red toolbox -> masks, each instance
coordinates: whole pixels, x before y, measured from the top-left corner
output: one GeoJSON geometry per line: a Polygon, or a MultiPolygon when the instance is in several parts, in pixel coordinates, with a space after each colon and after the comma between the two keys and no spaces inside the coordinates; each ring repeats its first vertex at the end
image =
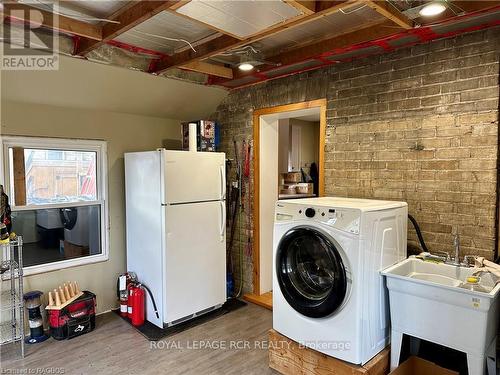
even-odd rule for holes
{"type": "Polygon", "coordinates": [[[92,331],[95,327],[96,295],[88,291],[84,291],[82,296],[81,296],[71,303],[60,310],[47,310],[50,329],[50,334],[54,339],[59,340],[71,339],[72,338],[92,331]]]}

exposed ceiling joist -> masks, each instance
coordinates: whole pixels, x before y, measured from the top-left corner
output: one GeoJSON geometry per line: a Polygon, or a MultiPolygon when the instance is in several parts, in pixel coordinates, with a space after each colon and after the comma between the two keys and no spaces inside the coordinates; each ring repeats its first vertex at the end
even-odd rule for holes
{"type": "Polygon", "coordinates": [[[0,12],[3,16],[24,22],[33,22],[35,21],[44,27],[83,37],[93,41],[97,41],[101,40],[101,30],[99,26],[91,24],[61,15],[55,15],[50,12],[27,5],[19,3],[3,3],[3,7],[0,7],[0,12]],[[38,11],[39,17],[36,16],[38,11]]]}
{"type": "Polygon", "coordinates": [[[161,60],[158,64],[155,72],[159,74],[169,69],[189,64],[192,62],[199,61],[209,57],[223,52],[235,47],[233,46],[240,46],[242,42],[239,39],[226,35],[221,36],[195,47],[196,51],[188,49],[165,58],[161,60]]]}
{"type": "Polygon", "coordinates": [[[406,29],[410,29],[414,27],[414,22],[402,13],[392,4],[387,1],[371,0],[365,0],[364,2],[371,8],[383,16],[392,21],[398,25],[406,29]]]}
{"type": "Polygon", "coordinates": [[[232,69],[222,66],[200,61],[195,61],[185,65],[183,65],[179,68],[183,69],[197,72],[230,79],[234,78],[233,77],[233,73],[232,69]]]}
{"type": "Polygon", "coordinates": [[[93,41],[86,39],[81,41],[76,54],[80,55],[84,55],[97,48],[104,43],[115,38],[125,32],[129,30],[161,12],[167,10],[172,7],[178,7],[187,2],[182,0],[162,1],[155,1],[144,0],[136,2],[133,6],[128,6],[124,7],[123,11],[118,11],[111,20],[119,22],[117,23],[106,23],[102,28],[102,39],[99,41],[93,41]]]}
{"type": "Polygon", "coordinates": [[[317,12],[292,21],[288,23],[281,24],[268,29],[249,38],[242,40],[226,35],[214,39],[206,43],[196,46],[196,52],[186,49],[160,61],[157,67],[157,73],[161,73],[169,69],[193,62],[202,60],[216,55],[229,50],[239,48],[291,28],[302,25],[333,13],[342,8],[346,8],[355,5],[358,1],[348,0],[346,1],[332,1],[326,2],[331,6],[317,12]]]}
{"type": "Polygon", "coordinates": [[[305,14],[311,14],[315,13],[316,9],[316,1],[310,0],[284,0],[284,2],[294,7],[305,14]]]}
{"type": "Polygon", "coordinates": [[[287,65],[303,61],[312,57],[316,57],[336,49],[350,46],[373,40],[387,37],[403,30],[394,27],[392,21],[387,21],[383,23],[336,36],[330,39],[325,40],[283,53],[267,59],[272,62],[279,62],[283,65],[287,65]]]}
{"type": "MultiPolygon", "coordinates": [[[[377,39],[385,38],[404,30],[403,28],[395,28],[392,21],[387,20],[382,23],[346,33],[315,43],[282,53],[272,57],[266,58],[267,61],[281,64],[282,65],[291,65],[313,58],[325,58],[321,56],[334,50],[343,48],[377,39]]],[[[233,70],[234,79],[236,79],[253,74],[252,72],[245,74],[237,70],[233,70]]]]}

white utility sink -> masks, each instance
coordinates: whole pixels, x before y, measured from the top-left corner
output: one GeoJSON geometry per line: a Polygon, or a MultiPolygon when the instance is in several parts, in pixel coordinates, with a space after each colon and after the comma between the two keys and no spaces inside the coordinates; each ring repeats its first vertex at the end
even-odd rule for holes
{"type": "Polygon", "coordinates": [[[430,273],[414,272],[412,272],[407,276],[411,278],[422,280],[440,284],[448,286],[456,287],[461,285],[461,281],[457,279],[446,276],[430,273]]]}
{"type": "MultiPolygon", "coordinates": [[[[405,279],[408,278],[419,280],[430,284],[439,284],[446,287],[456,288],[463,284],[468,277],[472,276],[475,270],[470,267],[459,267],[452,265],[427,261],[423,261],[420,259],[412,256],[407,259],[383,271],[382,274],[388,276],[405,279]]],[[[492,290],[495,288],[495,280],[493,275],[488,273],[484,273],[480,275],[480,285],[493,292],[492,297],[496,295],[500,289],[500,285],[497,286],[496,292],[492,290]]]]}
{"type": "Polygon", "coordinates": [[[467,353],[469,375],[484,375],[487,357],[495,356],[496,336],[498,329],[500,284],[496,284],[496,279],[494,275],[487,273],[480,274],[480,285],[490,292],[473,291],[459,287],[476,271],[470,268],[425,261],[413,256],[380,272],[386,277],[390,303],[392,348],[391,353],[391,369],[396,368],[399,362],[400,350],[403,333],[467,353]]]}

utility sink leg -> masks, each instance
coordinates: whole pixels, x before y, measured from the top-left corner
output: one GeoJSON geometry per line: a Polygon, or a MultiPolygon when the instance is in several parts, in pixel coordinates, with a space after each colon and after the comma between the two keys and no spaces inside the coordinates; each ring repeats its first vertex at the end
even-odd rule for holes
{"type": "Polygon", "coordinates": [[[490,375],[497,375],[497,349],[496,351],[497,345],[497,337],[495,336],[487,350],[486,354],[487,370],[487,374],[490,375]]]}
{"type": "Polygon", "coordinates": [[[390,365],[391,371],[392,371],[399,366],[400,357],[402,344],[403,334],[402,332],[394,331],[396,330],[391,330],[391,358],[390,365]]]}

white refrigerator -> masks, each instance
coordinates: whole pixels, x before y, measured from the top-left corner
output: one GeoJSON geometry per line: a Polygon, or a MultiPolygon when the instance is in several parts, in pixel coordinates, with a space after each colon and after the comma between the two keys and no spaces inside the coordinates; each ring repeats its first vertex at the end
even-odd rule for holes
{"type": "Polygon", "coordinates": [[[172,151],[161,149],[155,151],[125,153],[127,269],[136,273],[140,282],[144,283],[152,292],[159,312],[159,318],[154,312],[151,299],[146,292],[146,319],[161,328],[182,322],[217,308],[226,301],[226,210],[225,153],[172,151]]]}

